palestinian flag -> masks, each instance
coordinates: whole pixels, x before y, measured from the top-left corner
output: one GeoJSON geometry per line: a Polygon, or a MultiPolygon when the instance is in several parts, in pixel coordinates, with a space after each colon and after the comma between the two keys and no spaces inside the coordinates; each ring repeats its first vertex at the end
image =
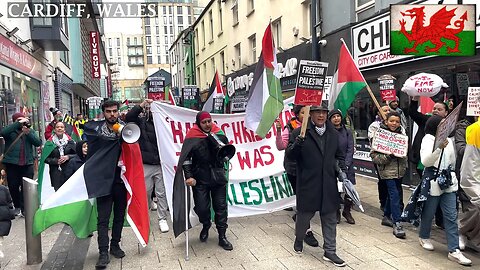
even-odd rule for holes
{"type": "Polygon", "coordinates": [[[223,114],[225,110],[225,94],[219,79],[218,72],[219,71],[216,71],[212,82],[209,91],[209,96],[208,96],[206,101],[203,106],[203,111],[205,111],[213,113],[218,113],[223,114]],[[221,100],[221,102],[218,101],[221,100]]]}
{"type": "Polygon", "coordinates": [[[271,128],[275,120],[283,109],[283,99],[280,81],[280,73],[277,65],[276,50],[271,30],[270,23],[266,28],[262,42],[262,51],[254,73],[252,87],[250,88],[248,101],[246,107],[245,121],[246,127],[252,130],[263,139],[271,128]]]}
{"type": "Polygon", "coordinates": [[[129,103],[128,99],[127,99],[123,101],[121,107],[120,106],[119,111],[124,111],[129,109],[129,103]]]}
{"type": "MultiPolygon", "coordinates": [[[[192,188],[185,185],[185,180],[182,166],[193,148],[208,136],[195,124],[187,133],[183,144],[175,174],[173,186],[173,195],[172,199],[173,209],[173,228],[175,237],[176,237],[185,231],[188,225],[188,229],[199,224],[198,216],[192,210],[194,207],[194,203],[192,191],[192,188]],[[188,215],[188,221],[186,218],[186,208],[188,215]],[[188,199],[187,204],[186,203],[186,198],[188,199]]],[[[211,132],[220,137],[225,136],[224,132],[212,122],[212,128],[211,132]]],[[[228,168],[229,164],[225,162],[225,168],[228,168]]],[[[228,178],[228,169],[227,171],[227,180],[228,178]]]]}
{"type": "Polygon", "coordinates": [[[127,210],[126,219],[134,231],[140,243],[145,247],[148,241],[149,224],[147,202],[143,172],[142,160],[138,144],[122,144],[121,148],[116,140],[104,141],[103,146],[93,155],[55,192],[51,186],[48,167],[44,160],[54,148],[53,143],[47,143],[42,153],[39,169],[39,191],[40,207],[35,214],[33,225],[33,234],[37,235],[56,223],[64,223],[69,225],[77,237],[82,238],[86,237],[97,228],[97,211],[95,198],[110,194],[114,179],[117,165],[121,168],[121,177],[127,189],[127,210]],[[121,151],[120,161],[117,160],[121,151]]]}
{"type": "Polygon", "coordinates": [[[362,74],[356,64],[343,40],[342,39],[336,73],[335,71],[332,85],[330,91],[329,110],[335,109],[339,109],[345,117],[347,114],[347,110],[351,105],[359,91],[368,85],[367,84],[362,74]]]}
{"type": "MultiPolygon", "coordinates": [[[[391,16],[390,20],[391,24],[390,37],[390,54],[395,55],[430,55],[453,56],[475,56],[476,32],[475,34],[476,25],[475,4],[451,5],[443,5],[427,4],[425,5],[391,5],[391,16]]],[[[469,1],[472,3],[477,1],[469,1]]]]}

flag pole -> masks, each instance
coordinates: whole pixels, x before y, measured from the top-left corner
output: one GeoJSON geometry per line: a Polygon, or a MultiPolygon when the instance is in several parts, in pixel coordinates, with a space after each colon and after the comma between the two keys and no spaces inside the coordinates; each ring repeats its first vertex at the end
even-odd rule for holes
{"type": "Polygon", "coordinates": [[[189,240],[188,215],[188,187],[185,182],[185,232],[184,230],[186,242],[185,259],[187,261],[189,261],[189,240]]]}
{"type": "MultiPolygon", "coordinates": [[[[382,111],[379,104],[370,87],[360,71],[358,67],[355,62],[355,65],[362,77],[366,84],[366,87],[369,94],[374,103],[383,119],[386,120],[386,117],[382,111]]],[[[341,42],[344,44],[347,51],[350,55],[353,60],[353,57],[350,52],[343,38],[340,38],[341,42]]]]}
{"type": "Polygon", "coordinates": [[[300,137],[305,138],[306,129],[308,124],[310,111],[311,106],[309,105],[305,107],[305,111],[304,116],[302,123],[300,134],[300,137]]]}

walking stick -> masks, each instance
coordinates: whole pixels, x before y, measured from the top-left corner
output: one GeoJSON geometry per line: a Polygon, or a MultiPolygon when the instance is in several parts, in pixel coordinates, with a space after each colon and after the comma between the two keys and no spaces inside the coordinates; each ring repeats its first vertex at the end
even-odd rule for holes
{"type": "Polygon", "coordinates": [[[185,259],[187,261],[189,261],[189,243],[188,218],[189,217],[188,212],[188,187],[185,182],[185,232],[184,230],[186,242],[185,259]]]}

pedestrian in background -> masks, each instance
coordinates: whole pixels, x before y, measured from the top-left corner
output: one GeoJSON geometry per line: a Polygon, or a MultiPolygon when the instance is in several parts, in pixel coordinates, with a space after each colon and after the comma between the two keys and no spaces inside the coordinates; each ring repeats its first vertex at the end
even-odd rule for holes
{"type": "Polygon", "coordinates": [[[47,125],[45,129],[44,136],[46,140],[49,140],[50,138],[53,134],[55,128],[55,124],[58,122],[63,120],[63,116],[61,111],[59,109],[52,107],[48,110],[50,110],[53,116],[53,120],[47,125]]]}
{"type": "MultiPolygon", "coordinates": [[[[400,201],[400,194],[398,191],[398,183],[401,182],[407,167],[407,157],[398,157],[391,154],[385,154],[372,150],[370,156],[378,169],[378,174],[380,181],[384,181],[387,187],[388,194],[384,209],[384,214],[381,225],[393,227],[393,234],[398,238],[405,238],[406,234],[401,224],[401,214],[400,201]]],[[[401,134],[401,116],[396,112],[389,112],[386,116],[386,120],[380,124],[380,128],[394,133],[401,134]]]]}
{"type": "Polygon", "coordinates": [[[336,213],[340,206],[341,197],[337,187],[336,163],[339,161],[339,166],[345,171],[345,159],[343,152],[340,148],[338,139],[339,135],[332,124],[327,120],[328,108],[324,105],[320,106],[312,106],[310,110],[311,123],[309,123],[304,137],[300,136],[301,128],[297,128],[291,133],[287,150],[287,157],[297,160],[297,192],[296,196],[297,214],[295,229],[294,251],[298,253],[303,252],[303,243],[306,231],[310,224],[311,219],[319,210],[324,241],[323,248],[324,251],[323,260],[331,262],[336,266],[342,267],[346,265],[345,261],[340,258],[336,253],[336,228],[337,224],[336,213]]]}
{"type": "MultiPolygon", "coordinates": [[[[287,123],[282,132],[281,128],[281,124],[279,119],[277,119],[276,124],[277,131],[276,140],[276,144],[277,150],[281,151],[287,149],[289,137],[293,130],[301,126],[305,115],[306,107],[302,105],[295,105],[293,108],[294,117],[287,123]]],[[[297,180],[296,182],[296,160],[289,158],[285,153],[284,162],[284,167],[293,190],[296,195],[297,180]]],[[[310,227],[307,230],[304,240],[308,245],[314,247],[318,247],[319,244],[312,231],[310,227]]],[[[291,217],[295,221],[296,219],[296,213],[291,217]]]]}
{"type": "Polygon", "coordinates": [[[153,190],[155,191],[155,196],[157,197],[156,208],[160,231],[164,233],[169,231],[169,227],[167,221],[168,212],[168,207],[162,171],[161,162],[158,149],[156,133],[152,113],[150,110],[150,104],[154,101],[151,99],[146,99],[139,105],[134,106],[126,115],[126,122],[135,122],[140,127],[141,135],[138,142],[140,146],[142,157],[148,204],[150,206],[155,203],[152,199],[151,195],[153,190]],[[139,116],[143,111],[144,117],[139,116]]]}
{"type": "Polygon", "coordinates": [[[33,179],[34,173],[33,162],[34,164],[34,148],[43,145],[36,132],[36,131],[31,128],[29,120],[23,113],[18,112],[12,115],[13,123],[4,127],[1,133],[5,140],[5,149],[3,161],[2,161],[6,168],[8,186],[11,194],[17,215],[23,215],[24,207],[23,192],[22,188],[23,182],[23,177],[33,179]]]}
{"type": "MultiPolygon", "coordinates": [[[[343,121],[342,112],[337,109],[333,109],[328,114],[328,118],[338,132],[339,134],[339,145],[340,149],[344,152],[347,179],[355,185],[356,181],[353,165],[354,143],[354,139],[352,134],[350,130],[346,128],[342,121],[343,121]]],[[[351,213],[353,203],[350,197],[345,193],[343,200],[344,207],[342,212],[342,216],[346,219],[347,223],[351,224],[355,224],[355,221],[351,213]]],[[[340,223],[340,208],[337,212],[337,223],[340,223]]]]}
{"type": "Polygon", "coordinates": [[[422,180],[427,182],[430,186],[428,195],[421,212],[421,220],[419,232],[419,241],[422,247],[427,250],[433,251],[434,247],[430,240],[432,222],[438,205],[440,205],[443,216],[448,249],[448,259],[456,262],[462,265],[471,265],[472,261],[465,257],[459,249],[459,239],[457,219],[456,198],[456,192],[458,189],[458,182],[454,170],[456,158],[453,139],[449,138],[443,142],[438,148],[434,149],[435,138],[438,127],[443,117],[435,115],[428,119],[425,125],[425,135],[422,140],[420,152],[421,162],[425,167],[422,180]]]}
{"type": "Polygon", "coordinates": [[[53,135],[50,137],[49,142],[53,143],[54,148],[49,147],[44,148],[44,151],[48,149],[50,153],[45,160],[45,164],[49,164],[49,172],[52,186],[56,192],[64,183],[67,179],[64,172],[70,160],[76,156],[75,151],[75,143],[68,134],[65,134],[65,124],[59,121],[55,123],[55,127],[53,135]]]}

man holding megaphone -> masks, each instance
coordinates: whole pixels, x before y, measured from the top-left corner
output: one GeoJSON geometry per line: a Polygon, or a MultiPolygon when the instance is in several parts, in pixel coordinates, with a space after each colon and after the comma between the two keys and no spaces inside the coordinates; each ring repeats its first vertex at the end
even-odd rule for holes
{"type": "MultiPolygon", "coordinates": [[[[180,156],[179,163],[175,177],[175,182],[185,181],[186,186],[192,186],[194,202],[195,203],[194,210],[203,226],[199,237],[201,242],[207,242],[209,230],[211,226],[211,220],[210,209],[212,204],[215,214],[215,221],[219,236],[219,246],[226,250],[232,250],[234,246],[226,239],[227,221],[227,181],[228,183],[226,165],[229,159],[233,157],[235,150],[234,146],[228,144],[228,140],[223,132],[212,120],[211,114],[205,111],[201,111],[196,116],[195,125],[187,132],[180,156]]],[[[176,206],[175,204],[176,200],[174,197],[174,221],[176,220],[175,214],[180,211],[175,210],[176,206]]],[[[175,236],[179,231],[174,222],[175,236]]]]}

